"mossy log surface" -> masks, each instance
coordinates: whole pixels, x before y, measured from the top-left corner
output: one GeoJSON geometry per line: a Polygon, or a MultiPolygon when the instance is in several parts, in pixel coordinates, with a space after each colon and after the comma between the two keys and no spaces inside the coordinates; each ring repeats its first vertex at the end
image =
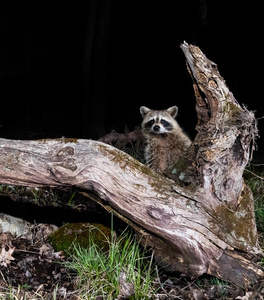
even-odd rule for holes
{"type": "Polygon", "coordinates": [[[170,170],[166,170],[166,176],[159,175],[127,154],[107,144],[92,140],[68,139],[25,141],[0,139],[0,183],[29,186],[73,186],[98,195],[102,206],[109,207],[123,217],[143,235],[142,241],[153,248],[156,259],[171,271],[178,271],[191,277],[199,276],[205,273],[211,274],[240,286],[250,286],[264,279],[263,269],[253,262],[262,254],[258,244],[252,193],[243,182],[242,175],[250,156],[256,130],[255,115],[239,105],[227,87],[215,64],[208,60],[198,47],[184,43],[182,47],[194,82],[194,88],[197,101],[197,113],[198,117],[197,136],[188,150],[170,170]]]}

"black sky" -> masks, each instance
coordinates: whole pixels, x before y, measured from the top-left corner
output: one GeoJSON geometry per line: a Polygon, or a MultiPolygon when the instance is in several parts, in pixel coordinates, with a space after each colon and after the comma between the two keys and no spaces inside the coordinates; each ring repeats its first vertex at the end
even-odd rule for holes
{"type": "MultiPolygon", "coordinates": [[[[2,0],[0,6],[0,76],[1,102],[0,133],[1,137],[22,139],[27,138],[62,137],[96,138],[114,129],[122,132],[126,124],[132,130],[140,124],[139,106],[144,105],[158,109],[163,109],[175,104],[179,107],[179,122],[192,137],[195,135],[196,115],[194,98],[191,79],[188,74],[180,45],[184,41],[198,45],[208,58],[215,62],[237,100],[256,112],[258,118],[263,117],[262,92],[262,33],[263,27],[261,3],[257,4],[247,1],[214,1],[210,0],[182,1],[150,1],[92,0],[66,1],[56,0],[34,1],[2,0]]],[[[258,142],[260,148],[258,153],[262,153],[261,139],[264,131],[264,121],[259,120],[260,138],[258,142]]]]}

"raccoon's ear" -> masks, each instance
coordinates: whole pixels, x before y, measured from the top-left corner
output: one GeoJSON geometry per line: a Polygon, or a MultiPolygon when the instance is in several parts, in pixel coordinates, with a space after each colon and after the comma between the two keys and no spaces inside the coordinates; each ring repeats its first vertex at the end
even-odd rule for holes
{"type": "Polygon", "coordinates": [[[145,118],[146,114],[150,111],[150,109],[144,106],[141,106],[140,108],[140,112],[143,118],[144,116],[145,118]]]}
{"type": "Polygon", "coordinates": [[[167,112],[174,118],[175,118],[178,112],[178,107],[177,106],[173,106],[169,108],[168,107],[167,112]]]}

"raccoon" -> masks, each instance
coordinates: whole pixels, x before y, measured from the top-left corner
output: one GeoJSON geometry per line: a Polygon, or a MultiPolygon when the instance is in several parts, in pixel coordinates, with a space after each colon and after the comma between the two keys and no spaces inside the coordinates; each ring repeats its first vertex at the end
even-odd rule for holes
{"type": "Polygon", "coordinates": [[[143,121],[141,125],[143,136],[146,142],[145,153],[144,151],[146,163],[149,166],[155,171],[162,174],[166,168],[176,162],[179,157],[189,146],[192,142],[184,132],[175,119],[178,111],[177,106],[173,106],[165,110],[152,110],[144,106],[140,107],[140,112],[143,118],[143,121]]]}

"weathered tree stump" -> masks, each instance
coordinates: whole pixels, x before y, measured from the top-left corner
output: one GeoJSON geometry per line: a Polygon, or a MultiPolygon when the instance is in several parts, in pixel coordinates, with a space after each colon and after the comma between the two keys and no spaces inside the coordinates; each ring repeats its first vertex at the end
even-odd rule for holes
{"type": "Polygon", "coordinates": [[[5,184],[32,186],[75,186],[89,192],[96,193],[100,198],[101,205],[110,208],[120,215],[142,235],[141,241],[152,248],[156,259],[170,271],[178,271],[191,277],[199,276],[205,273],[211,274],[240,286],[247,286],[257,283],[264,278],[263,268],[253,262],[262,254],[259,246],[254,214],[252,193],[243,181],[242,175],[245,167],[249,160],[257,132],[254,114],[238,104],[219,73],[215,64],[206,58],[199,48],[185,43],[182,46],[194,84],[194,88],[197,101],[196,107],[198,116],[197,135],[189,149],[179,159],[172,168],[166,171],[166,176],[159,175],[127,154],[111,146],[98,141],[74,139],[26,141],[0,139],[0,183],[5,184]]]}

